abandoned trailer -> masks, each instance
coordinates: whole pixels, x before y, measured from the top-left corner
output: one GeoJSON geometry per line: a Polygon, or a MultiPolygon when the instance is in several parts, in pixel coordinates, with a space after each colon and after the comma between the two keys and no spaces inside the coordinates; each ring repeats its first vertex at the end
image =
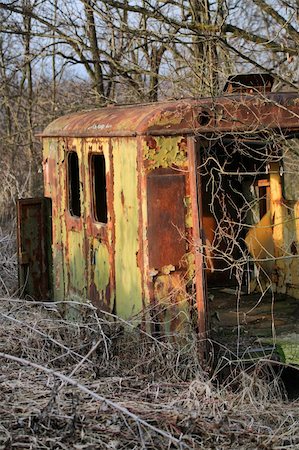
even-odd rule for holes
{"type": "Polygon", "coordinates": [[[23,294],[42,299],[90,301],[101,310],[110,312],[124,319],[135,317],[151,323],[153,332],[168,333],[183,332],[191,323],[204,338],[214,328],[213,317],[217,316],[218,332],[233,332],[237,326],[268,339],[273,334],[273,324],[280,332],[286,360],[299,363],[299,351],[290,348],[290,332],[292,344],[296,341],[299,288],[298,242],[299,238],[299,187],[294,181],[299,167],[294,169],[296,136],[299,131],[299,96],[295,93],[272,94],[267,87],[238,92],[230,82],[226,94],[221,97],[128,106],[115,106],[67,115],[52,122],[42,133],[43,147],[44,199],[20,199],[18,207],[19,276],[23,294]]]}

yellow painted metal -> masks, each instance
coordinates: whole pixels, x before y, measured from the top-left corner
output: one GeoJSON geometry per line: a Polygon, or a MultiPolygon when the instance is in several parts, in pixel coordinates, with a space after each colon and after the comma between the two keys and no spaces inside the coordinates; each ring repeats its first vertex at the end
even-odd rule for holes
{"type": "Polygon", "coordinates": [[[288,290],[289,295],[299,298],[299,200],[294,204],[293,211],[292,230],[291,239],[293,238],[294,251],[290,253],[295,253],[291,261],[290,269],[291,275],[291,284],[288,290]]]}
{"type": "Polygon", "coordinates": [[[83,231],[67,231],[67,245],[65,257],[66,265],[68,271],[69,277],[69,281],[68,292],[71,297],[72,291],[79,295],[83,298],[86,298],[87,290],[86,263],[84,248],[84,235],[83,231]]]}
{"type": "Polygon", "coordinates": [[[297,254],[298,250],[299,234],[299,211],[298,202],[288,205],[283,197],[282,188],[282,178],[281,178],[278,164],[271,164],[270,169],[270,208],[266,215],[248,233],[245,240],[251,254],[254,258],[258,266],[262,268],[264,279],[268,285],[272,282],[272,289],[279,293],[286,293],[299,299],[299,259],[297,254]]]}
{"type": "Polygon", "coordinates": [[[59,168],[57,162],[59,158],[59,153],[58,140],[59,139],[55,138],[44,139],[43,146],[43,165],[44,187],[44,196],[51,198],[56,195],[56,191],[55,187],[57,186],[58,180],[57,176],[59,168]]]}
{"type": "MultiPolygon", "coordinates": [[[[138,137],[137,140],[137,151],[139,163],[139,213],[140,215],[139,220],[142,220],[141,232],[142,244],[142,269],[141,273],[142,281],[142,285],[143,305],[145,309],[149,306],[151,299],[150,286],[149,279],[150,281],[149,260],[149,254],[147,234],[148,213],[147,208],[147,192],[146,188],[147,182],[147,170],[144,164],[144,150],[146,146],[144,138],[138,137]]],[[[148,314],[148,309],[145,313],[148,314]]]]}
{"type": "MultiPolygon", "coordinates": [[[[100,242],[96,237],[91,240],[91,246],[94,256],[90,263],[94,265],[93,269],[94,273],[94,277],[90,279],[90,283],[94,283],[97,290],[104,300],[107,287],[109,285],[110,277],[109,250],[106,245],[100,242]]],[[[111,298],[110,300],[111,308],[111,312],[113,309],[113,303],[111,298]]]]}
{"type": "Polygon", "coordinates": [[[187,195],[184,200],[185,205],[186,209],[185,224],[186,228],[192,228],[193,223],[192,210],[191,199],[190,195],[187,195]]]}
{"type": "Polygon", "coordinates": [[[273,236],[275,252],[276,291],[280,293],[287,293],[287,285],[286,281],[288,277],[289,267],[288,268],[290,262],[287,257],[288,250],[287,239],[288,215],[287,210],[284,204],[282,192],[282,182],[279,170],[279,164],[271,164],[270,169],[270,179],[271,201],[271,205],[270,209],[273,220],[273,236]]]}
{"type": "Polygon", "coordinates": [[[272,229],[271,218],[271,213],[269,210],[256,225],[250,229],[246,236],[245,241],[248,248],[251,254],[254,258],[257,264],[269,275],[273,272],[274,266],[274,245],[272,229]]]}
{"type": "Polygon", "coordinates": [[[114,164],[114,197],[115,219],[115,269],[116,291],[116,313],[120,316],[126,319],[142,311],[142,296],[141,271],[137,261],[139,249],[139,219],[138,215],[139,209],[139,205],[137,191],[138,184],[137,157],[137,140],[132,138],[124,138],[122,139],[112,139],[113,156],[114,164]]]}
{"type": "Polygon", "coordinates": [[[270,209],[273,220],[273,239],[275,243],[276,255],[280,256],[283,248],[284,236],[284,214],[281,179],[279,172],[279,168],[278,164],[272,164],[270,168],[270,180],[271,204],[270,209]]]}
{"type": "Polygon", "coordinates": [[[289,205],[282,203],[283,219],[283,243],[278,248],[277,253],[278,257],[276,264],[278,277],[277,284],[277,291],[283,293],[285,292],[294,297],[299,299],[299,257],[298,252],[299,248],[298,244],[299,242],[298,238],[299,232],[299,206],[298,202],[289,205]]]}

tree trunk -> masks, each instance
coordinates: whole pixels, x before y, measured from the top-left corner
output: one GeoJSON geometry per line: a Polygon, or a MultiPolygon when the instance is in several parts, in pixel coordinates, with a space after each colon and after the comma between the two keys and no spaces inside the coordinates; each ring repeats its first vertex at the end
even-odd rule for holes
{"type": "Polygon", "coordinates": [[[98,44],[95,20],[93,8],[93,0],[84,0],[84,6],[86,18],[86,30],[90,45],[90,52],[92,57],[92,61],[94,69],[93,71],[94,79],[93,78],[95,90],[99,97],[103,99],[105,95],[104,88],[103,75],[101,63],[101,56],[98,44]]]}
{"type": "Polygon", "coordinates": [[[32,10],[33,7],[29,0],[24,0],[23,5],[24,14],[23,15],[23,22],[25,34],[24,35],[24,78],[26,81],[26,89],[27,107],[26,111],[27,133],[28,165],[28,169],[30,174],[29,181],[29,187],[28,191],[29,196],[34,195],[34,181],[36,178],[34,172],[35,162],[33,134],[33,81],[32,76],[31,53],[32,22],[31,15],[27,13],[32,10]]]}

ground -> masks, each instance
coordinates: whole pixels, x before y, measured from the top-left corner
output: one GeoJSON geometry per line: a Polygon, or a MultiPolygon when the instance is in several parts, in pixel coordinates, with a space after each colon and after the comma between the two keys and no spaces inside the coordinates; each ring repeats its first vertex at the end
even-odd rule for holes
{"type": "Polygon", "coordinates": [[[240,357],[245,353],[254,355],[263,352],[270,357],[276,355],[283,363],[299,365],[299,300],[286,295],[267,292],[263,294],[259,293],[244,294],[238,295],[235,288],[215,288],[209,290],[209,305],[211,312],[211,323],[212,335],[216,340],[229,347],[236,356],[240,357]]]}
{"type": "MultiPolygon", "coordinates": [[[[0,449],[164,449],[299,449],[299,401],[287,401],[283,386],[279,380],[279,372],[272,372],[265,361],[245,368],[240,361],[234,361],[229,372],[222,379],[216,360],[207,367],[200,357],[199,344],[195,335],[186,336],[184,348],[172,341],[158,340],[135,328],[130,321],[109,320],[88,304],[80,307],[82,319],[78,322],[66,321],[61,313],[61,304],[35,302],[31,299],[19,299],[19,291],[11,292],[16,272],[14,256],[8,257],[3,246],[1,276],[3,287],[0,309],[0,449]]],[[[219,305],[218,314],[221,322],[222,309],[219,305]]],[[[214,298],[215,305],[221,300],[214,298]]]]}

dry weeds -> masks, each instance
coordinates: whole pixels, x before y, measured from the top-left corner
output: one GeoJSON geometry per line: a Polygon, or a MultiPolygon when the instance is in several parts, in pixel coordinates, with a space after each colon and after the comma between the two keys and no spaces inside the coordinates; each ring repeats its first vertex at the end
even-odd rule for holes
{"type": "Polygon", "coordinates": [[[9,231],[6,229],[2,229],[0,224],[0,296],[8,296],[16,291],[17,285],[17,257],[16,259],[15,233],[14,226],[9,231]]]}
{"type": "MultiPolygon", "coordinates": [[[[223,384],[217,383],[212,373],[204,370],[199,360],[196,339],[190,336],[184,348],[180,348],[173,342],[159,341],[124,323],[99,314],[91,305],[77,306],[82,312],[80,321],[67,321],[61,314],[61,304],[34,302],[13,297],[9,287],[14,285],[15,264],[3,252],[0,259],[13,268],[6,278],[2,275],[6,296],[2,296],[0,306],[0,449],[128,449],[257,449],[290,449],[299,448],[299,402],[287,402],[280,391],[277,382],[261,375],[261,365],[249,373],[239,369],[235,378],[230,378],[223,384]]],[[[1,274],[7,273],[2,266],[1,274]]]]}

